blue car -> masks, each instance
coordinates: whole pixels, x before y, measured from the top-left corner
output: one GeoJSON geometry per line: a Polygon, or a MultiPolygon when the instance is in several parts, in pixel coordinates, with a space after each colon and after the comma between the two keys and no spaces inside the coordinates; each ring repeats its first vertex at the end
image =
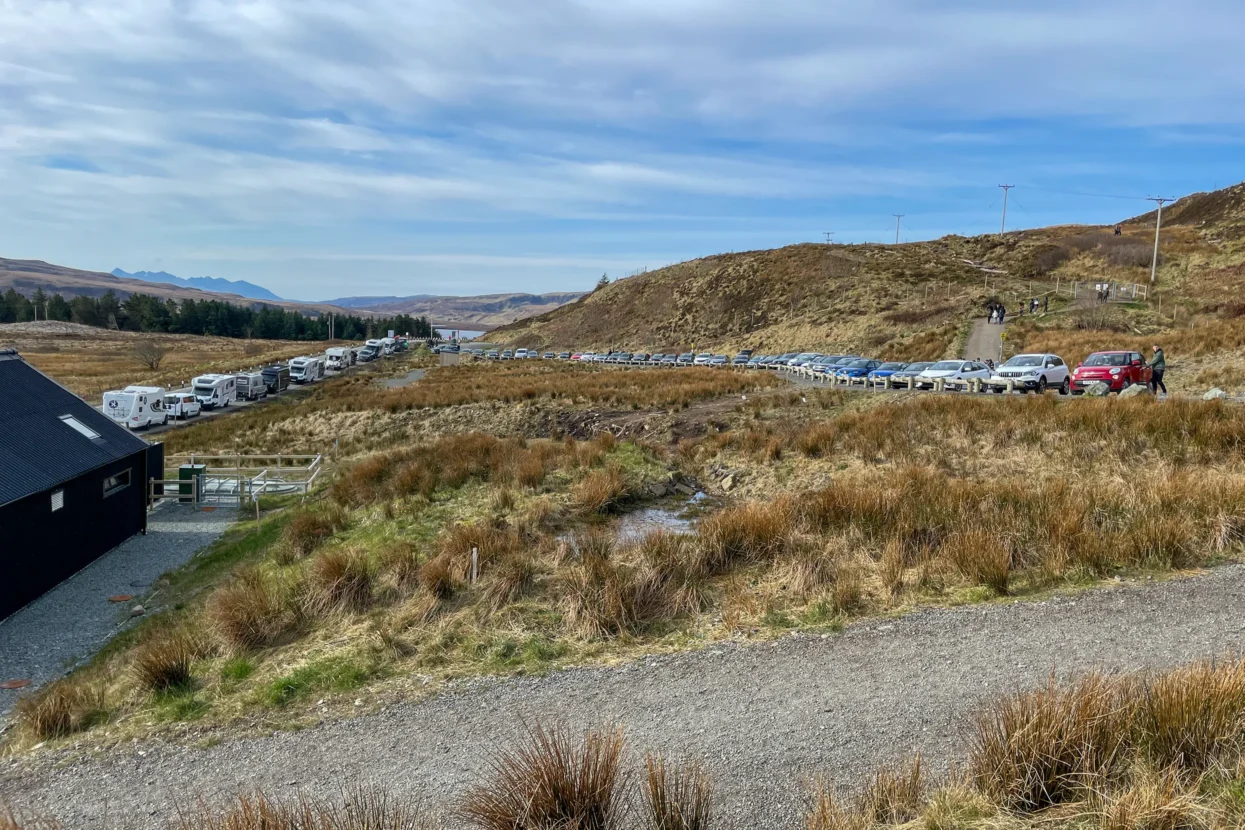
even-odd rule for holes
{"type": "Polygon", "coordinates": [[[896,373],[905,369],[907,364],[900,362],[892,362],[888,363],[884,363],[868,373],[867,379],[871,382],[889,378],[896,373]]]}
{"type": "Polygon", "coordinates": [[[882,361],[877,360],[860,358],[839,366],[835,371],[835,375],[839,377],[850,378],[859,378],[866,377],[869,373],[882,365],[882,361]]]}

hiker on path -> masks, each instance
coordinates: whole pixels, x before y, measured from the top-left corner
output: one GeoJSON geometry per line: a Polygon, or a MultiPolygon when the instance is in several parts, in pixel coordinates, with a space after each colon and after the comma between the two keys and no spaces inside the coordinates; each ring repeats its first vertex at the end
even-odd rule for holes
{"type": "Polygon", "coordinates": [[[1161,388],[1163,397],[1167,396],[1167,389],[1164,383],[1165,363],[1165,355],[1161,346],[1156,344],[1153,348],[1154,355],[1148,366],[1152,369],[1152,375],[1150,383],[1151,390],[1156,396],[1161,388]]]}
{"type": "Polygon", "coordinates": [[[1003,325],[1005,322],[1006,311],[1005,307],[1000,303],[997,309],[998,323],[999,325],[1003,325]]]}

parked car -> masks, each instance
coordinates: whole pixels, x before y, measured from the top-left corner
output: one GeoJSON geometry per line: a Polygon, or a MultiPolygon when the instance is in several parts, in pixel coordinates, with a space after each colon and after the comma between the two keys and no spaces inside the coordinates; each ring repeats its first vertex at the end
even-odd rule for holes
{"type": "Polygon", "coordinates": [[[202,408],[194,394],[186,392],[166,393],[164,400],[164,406],[169,418],[183,420],[201,415],[202,408]]]}
{"type": "Polygon", "coordinates": [[[525,348],[519,348],[514,352],[513,357],[515,359],[526,359],[528,355],[528,350],[525,348]]]}
{"type": "Polygon", "coordinates": [[[861,378],[865,377],[873,370],[877,368],[882,364],[880,360],[860,358],[848,362],[837,367],[834,374],[839,377],[852,378],[861,378]]]}
{"type": "Polygon", "coordinates": [[[708,365],[714,356],[712,353],[701,353],[694,358],[693,365],[708,365]]]}
{"type": "Polygon", "coordinates": [[[269,394],[276,394],[287,389],[290,383],[290,372],[288,366],[273,365],[265,367],[261,370],[268,393],[269,394]]]}
{"type": "Polygon", "coordinates": [[[1006,390],[1008,381],[1012,381],[1013,387],[1026,392],[1033,391],[1044,393],[1047,388],[1057,388],[1061,394],[1067,395],[1071,388],[1070,374],[1067,366],[1061,358],[1052,354],[1023,354],[1014,356],[996,368],[985,386],[998,394],[1006,390]]]}
{"type": "Polygon", "coordinates": [[[1109,351],[1092,353],[1073,370],[1071,388],[1072,394],[1082,394],[1088,386],[1098,382],[1107,383],[1111,391],[1117,392],[1136,384],[1149,384],[1153,373],[1139,352],[1129,351],[1109,351]]]}
{"type": "Polygon", "coordinates": [[[806,365],[823,356],[822,354],[813,352],[798,353],[796,356],[787,361],[787,365],[791,367],[801,367],[806,365]]]}
{"type": "Polygon", "coordinates": [[[675,364],[680,366],[693,365],[695,358],[695,354],[688,352],[679,354],[675,364]]]}
{"type": "Polygon", "coordinates": [[[568,360],[573,359],[572,352],[567,351],[557,353],[557,360],[568,360]]]}
{"type": "Polygon", "coordinates": [[[631,361],[638,364],[648,362],[651,356],[647,353],[639,352],[633,354],[631,357],[631,361]]]}
{"type": "Polygon", "coordinates": [[[935,363],[917,375],[915,384],[917,388],[926,389],[934,387],[935,380],[954,381],[976,379],[988,379],[992,373],[985,364],[976,361],[958,360],[946,360],[935,363]]]}
{"type": "Polygon", "coordinates": [[[871,383],[886,380],[889,387],[889,380],[892,376],[906,368],[907,364],[900,362],[885,362],[870,371],[867,376],[867,380],[871,383]]]}
{"type": "Polygon", "coordinates": [[[678,362],[679,356],[675,354],[666,354],[661,361],[662,366],[668,367],[669,366],[677,366],[678,362]]]}
{"type": "Polygon", "coordinates": [[[718,367],[727,365],[730,359],[725,355],[713,355],[707,365],[714,367],[718,367]]]}
{"type": "Polygon", "coordinates": [[[924,371],[934,365],[933,362],[915,362],[907,365],[904,369],[894,372],[888,379],[889,388],[907,388],[909,378],[915,379],[924,371]]]}
{"type": "Polygon", "coordinates": [[[506,349],[501,352],[500,359],[503,360],[511,360],[515,359],[515,354],[516,354],[514,350],[506,349]]]}
{"type": "Polygon", "coordinates": [[[265,380],[261,372],[243,372],[235,374],[236,396],[238,400],[255,400],[268,395],[268,389],[265,380]]]}
{"type": "Polygon", "coordinates": [[[542,354],[542,359],[551,360],[555,359],[557,355],[553,351],[549,351],[542,354]]]}

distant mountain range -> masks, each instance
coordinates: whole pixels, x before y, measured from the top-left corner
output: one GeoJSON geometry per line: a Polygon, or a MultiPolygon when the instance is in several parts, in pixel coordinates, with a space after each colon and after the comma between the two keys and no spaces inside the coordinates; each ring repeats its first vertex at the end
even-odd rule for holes
{"type": "Polygon", "coordinates": [[[115,267],[110,273],[114,276],[121,278],[135,279],[147,282],[174,285],[219,293],[233,294],[252,299],[279,301],[284,299],[263,287],[249,282],[210,277],[181,278],[163,271],[156,272],[144,271],[130,273],[115,267]]]}
{"type": "Polygon", "coordinates": [[[523,293],[465,296],[414,295],[402,297],[386,296],[371,296],[338,298],[325,302],[335,306],[386,314],[402,313],[426,317],[435,324],[486,330],[532,316],[542,314],[576,301],[585,295],[581,292],[561,292],[535,295],[523,293]]]}

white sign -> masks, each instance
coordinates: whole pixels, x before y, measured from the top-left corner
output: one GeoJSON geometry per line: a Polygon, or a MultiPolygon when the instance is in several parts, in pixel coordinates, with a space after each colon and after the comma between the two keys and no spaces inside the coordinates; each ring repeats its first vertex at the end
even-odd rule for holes
{"type": "Polygon", "coordinates": [[[395,334],[395,330],[388,330],[388,337],[390,338],[394,338],[395,334]]]}

